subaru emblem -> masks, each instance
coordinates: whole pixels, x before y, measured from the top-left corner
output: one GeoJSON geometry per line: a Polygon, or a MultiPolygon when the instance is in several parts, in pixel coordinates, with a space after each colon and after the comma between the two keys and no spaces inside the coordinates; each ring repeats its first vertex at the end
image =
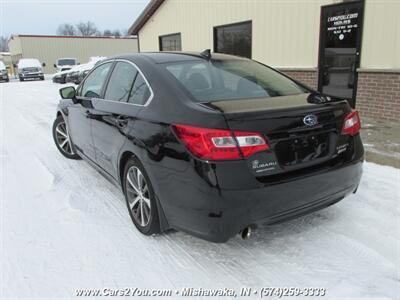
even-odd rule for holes
{"type": "Polygon", "coordinates": [[[318,122],[317,116],[313,115],[308,115],[303,118],[303,120],[304,124],[308,126],[315,126],[318,122]]]}

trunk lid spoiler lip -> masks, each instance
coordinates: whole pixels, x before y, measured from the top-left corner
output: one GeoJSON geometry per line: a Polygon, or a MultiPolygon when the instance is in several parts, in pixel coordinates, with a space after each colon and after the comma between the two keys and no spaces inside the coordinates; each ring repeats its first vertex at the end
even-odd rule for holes
{"type": "Polygon", "coordinates": [[[309,102],[310,93],[302,94],[269,98],[240,99],[234,100],[224,100],[205,102],[198,102],[197,105],[218,111],[226,115],[230,115],[253,114],[264,113],[268,110],[271,114],[296,111],[307,113],[311,111],[316,112],[322,111],[343,105],[348,104],[347,100],[332,100],[328,102],[316,103],[309,102]],[[282,103],[278,102],[282,101],[282,103]]]}

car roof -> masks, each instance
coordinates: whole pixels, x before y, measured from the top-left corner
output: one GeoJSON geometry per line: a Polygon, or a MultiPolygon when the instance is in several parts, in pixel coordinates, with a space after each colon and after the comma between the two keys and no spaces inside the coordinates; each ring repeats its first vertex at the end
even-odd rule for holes
{"type": "MultiPolygon", "coordinates": [[[[199,60],[208,60],[208,58],[201,55],[201,52],[163,52],[144,52],[131,54],[119,55],[108,59],[125,59],[134,61],[138,59],[145,59],[154,63],[159,64],[163,63],[188,61],[199,60]]],[[[225,54],[217,53],[211,53],[211,60],[247,60],[247,58],[225,54]]]]}

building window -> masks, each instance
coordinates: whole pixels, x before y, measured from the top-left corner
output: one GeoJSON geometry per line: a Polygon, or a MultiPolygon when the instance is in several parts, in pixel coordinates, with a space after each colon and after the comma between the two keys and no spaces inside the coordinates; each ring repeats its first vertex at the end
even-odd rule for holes
{"type": "Polygon", "coordinates": [[[252,40],[252,21],[245,22],[239,23],[214,27],[214,52],[236,55],[244,57],[251,58],[252,40]]]}
{"type": "Polygon", "coordinates": [[[159,36],[159,47],[160,51],[181,51],[181,34],[179,33],[174,33],[176,34],[171,34],[167,35],[159,36]]]}

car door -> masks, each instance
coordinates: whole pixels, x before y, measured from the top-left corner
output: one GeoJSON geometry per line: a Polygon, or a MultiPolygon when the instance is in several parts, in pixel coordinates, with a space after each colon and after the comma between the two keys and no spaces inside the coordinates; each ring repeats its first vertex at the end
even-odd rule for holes
{"type": "Polygon", "coordinates": [[[126,61],[117,61],[111,74],[105,91],[103,100],[96,99],[93,103],[95,117],[93,118],[92,129],[92,133],[97,163],[108,173],[115,178],[118,179],[118,159],[120,155],[120,151],[126,140],[126,135],[131,133],[134,127],[135,120],[137,115],[151,95],[150,89],[142,74],[133,63],[126,61]]]}
{"type": "Polygon", "coordinates": [[[70,136],[76,148],[87,157],[93,160],[95,159],[95,155],[91,133],[91,121],[90,117],[92,110],[92,101],[95,99],[100,98],[108,75],[112,65],[112,61],[98,66],[86,79],[84,83],[78,88],[76,97],[79,101],[69,107],[68,121],[70,136]]]}

